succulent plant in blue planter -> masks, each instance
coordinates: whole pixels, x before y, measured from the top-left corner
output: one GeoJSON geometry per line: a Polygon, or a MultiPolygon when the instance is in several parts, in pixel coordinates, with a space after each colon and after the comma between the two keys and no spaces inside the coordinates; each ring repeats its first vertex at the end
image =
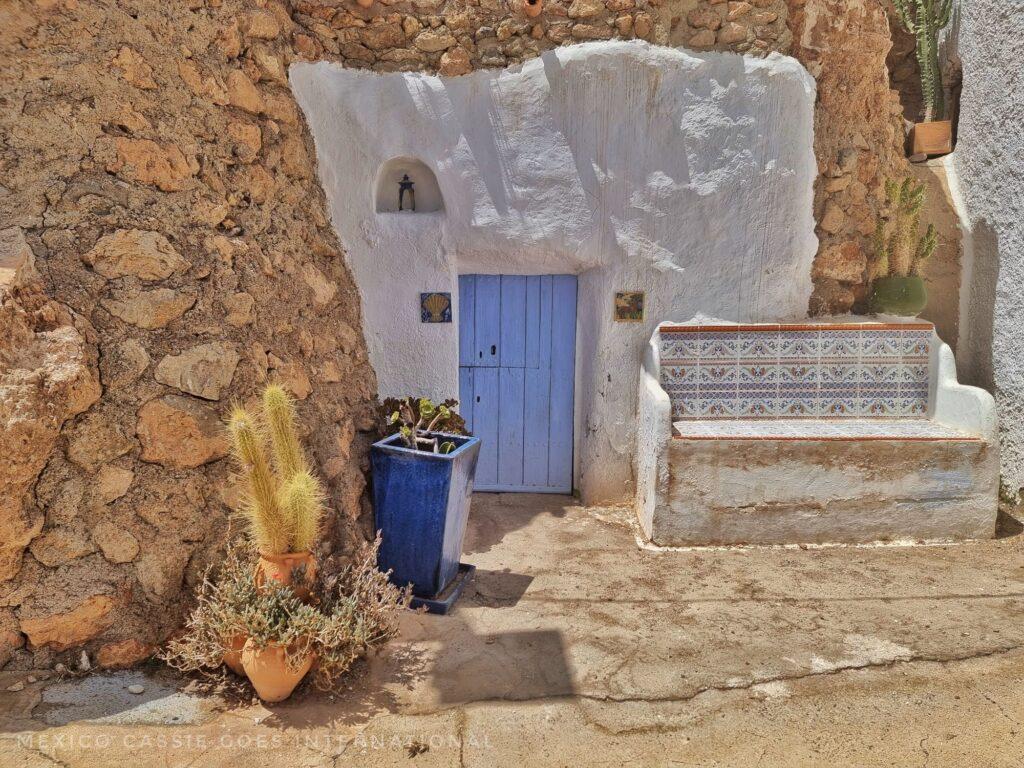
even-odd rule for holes
{"type": "Polygon", "coordinates": [[[429,398],[411,398],[386,403],[385,430],[388,435],[373,445],[371,453],[375,524],[382,538],[378,564],[382,570],[390,570],[392,582],[400,586],[412,585],[414,607],[421,605],[436,613],[446,613],[459,596],[473,568],[460,562],[480,444],[479,438],[445,429],[462,431],[462,421],[454,411],[455,401],[448,401],[438,407],[429,398]]]}

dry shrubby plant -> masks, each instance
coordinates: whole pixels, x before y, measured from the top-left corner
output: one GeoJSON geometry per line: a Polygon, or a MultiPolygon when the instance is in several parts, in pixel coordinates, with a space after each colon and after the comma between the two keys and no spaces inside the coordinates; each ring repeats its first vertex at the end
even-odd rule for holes
{"type": "Polygon", "coordinates": [[[385,642],[398,634],[400,613],[409,607],[412,598],[411,587],[397,588],[389,581],[388,574],[376,568],[377,555],[381,541],[379,534],[373,544],[365,544],[347,564],[336,567],[332,561],[324,566],[324,576],[319,580],[317,594],[320,606],[325,618],[319,636],[320,661],[314,677],[319,688],[330,689],[353,663],[371,648],[385,642]]]}
{"type": "Polygon", "coordinates": [[[304,604],[289,587],[270,584],[257,588],[254,577],[257,553],[247,542],[230,546],[221,568],[207,574],[199,588],[197,605],[188,620],[183,635],[167,644],[160,656],[170,665],[184,672],[211,670],[220,665],[231,638],[243,633],[259,649],[272,645],[285,646],[288,663],[297,668],[311,651],[318,658],[313,680],[319,689],[332,689],[355,662],[371,648],[397,635],[399,618],[411,601],[411,590],[397,588],[375,567],[380,540],[364,546],[347,565],[328,563],[317,584],[313,605],[304,604]]]}
{"type": "Polygon", "coordinates": [[[230,638],[245,631],[243,616],[247,607],[256,603],[260,596],[255,583],[255,572],[252,564],[255,555],[249,542],[237,541],[228,545],[224,560],[219,566],[209,568],[197,590],[197,604],[186,621],[182,634],[168,642],[158,656],[183,673],[215,669],[221,664],[224,654],[230,650],[227,646],[230,638]]]}

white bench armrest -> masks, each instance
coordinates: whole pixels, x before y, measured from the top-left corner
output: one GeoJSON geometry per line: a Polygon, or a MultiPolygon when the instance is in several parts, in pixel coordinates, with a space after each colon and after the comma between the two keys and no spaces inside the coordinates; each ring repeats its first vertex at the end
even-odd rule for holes
{"type": "Polygon", "coordinates": [[[995,402],[991,394],[981,388],[960,384],[957,379],[954,355],[949,347],[935,336],[936,350],[933,365],[933,380],[935,384],[932,419],[941,424],[958,429],[974,436],[993,442],[997,439],[997,420],[995,402]]]}
{"type": "Polygon", "coordinates": [[[671,400],[660,384],[659,334],[657,330],[645,350],[640,370],[638,407],[636,464],[637,468],[637,513],[645,533],[649,539],[656,505],[665,498],[668,482],[668,451],[672,436],[671,400]]]}

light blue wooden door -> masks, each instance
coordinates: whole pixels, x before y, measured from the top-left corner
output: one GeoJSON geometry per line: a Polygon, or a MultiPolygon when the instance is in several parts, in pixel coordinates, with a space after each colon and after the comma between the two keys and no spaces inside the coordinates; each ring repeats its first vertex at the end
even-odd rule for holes
{"type": "Polygon", "coordinates": [[[569,275],[522,276],[464,275],[459,278],[460,410],[470,430],[482,440],[474,486],[477,490],[567,493],[572,491],[574,367],[576,311],[576,277],[569,275]]]}

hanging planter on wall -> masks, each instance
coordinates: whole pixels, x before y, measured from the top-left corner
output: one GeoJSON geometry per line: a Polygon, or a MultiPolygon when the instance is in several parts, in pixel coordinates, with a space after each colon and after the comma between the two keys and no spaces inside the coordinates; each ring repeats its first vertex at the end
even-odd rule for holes
{"type": "Polygon", "coordinates": [[[523,13],[528,17],[533,18],[538,16],[543,11],[543,0],[521,0],[523,13]]]}

